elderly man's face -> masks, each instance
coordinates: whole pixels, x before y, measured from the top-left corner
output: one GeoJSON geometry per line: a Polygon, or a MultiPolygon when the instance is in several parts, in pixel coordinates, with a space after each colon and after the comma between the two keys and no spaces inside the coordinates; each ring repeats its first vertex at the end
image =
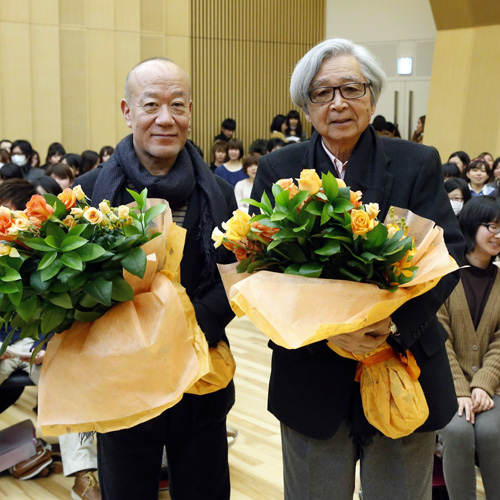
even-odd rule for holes
{"type": "MultiPolygon", "coordinates": [[[[337,90],[332,102],[321,104],[309,103],[306,117],[322,137],[329,151],[342,161],[348,160],[361,134],[368,126],[375,110],[370,101],[370,92],[368,87],[366,93],[362,98],[352,99],[344,99],[337,90]]],[[[310,89],[327,86],[336,86],[356,82],[367,83],[367,79],[363,75],[357,59],[353,56],[338,56],[324,61],[320,69],[311,82],[310,89]]]]}
{"type": "Polygon", "coordinates": [[[132,130],[135,151],[142,164],[153,173],[159,174],[168,172],[187,140],[192,106],[189,93],[189,84],[185,75],[175,64],[158,61],[150,61],[140,66],[129,76],[129,102],[122,100],[122,110],[126,123],[132,130]]]}

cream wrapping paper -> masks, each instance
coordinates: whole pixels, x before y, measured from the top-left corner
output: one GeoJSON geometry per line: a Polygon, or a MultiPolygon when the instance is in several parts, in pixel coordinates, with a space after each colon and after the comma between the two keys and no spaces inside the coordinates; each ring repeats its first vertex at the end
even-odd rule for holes
{"type": "MultiPolygon", "coordinates": [[[[262,271],[253,274],[237,273],[236,264],[220,265],[219,269],[231,306],[238,318],[246,314],[255,326],[268,336],[273,342],[287,349],[295,349],[345,333],[352,332],[387,318],[407,301],[432,289],[439,281],[441,277],[458,269],[458,265],[449,255],[444,241],[443,230],[432,221],[418,216],[409,211],[392,207],[396,221],[405,216],[409,234],[414,237],[416,250],[412,263],[418,266],[417,276],[410,282],[401,286],[394,292],[381,289],[374,284],[306,277],[262,271]]],[[[374,365],[363,365],[359,376],[362,386],[362,397],[365,414],[369,422],[389,437],[395,438],[410,434],[424,422],[429,414],[422,390],[415,376],[411,376],[398,358],[391,354],[390,359],[374,365]]],[[[337,348],[330,341],[328,346],[343,356],[360,361],[390,347],[385,343],[370,355],[359,356],[337,348]]]]}
{"type": "Polygon", "coordinates": [[[114,306],[95,322],[75,322],[71,329],[54,336],[48,344],[40,378],[38,423],[45,435],[95,431],[103,433],[130,427],[151,419],[179,402],[185,392],[204,394],[227,386],[234,372],[234,360],[227,353],[222,366],[217,356],[218,351],[228,348],[224,344],[212,354],[209,350],[205,337],[197,323],[193,306],[180,282],[180,264],[182,257],[186,231],[172,222],[170,208],[157,218],[160,236],[142,246],[148,256],[145,276],[140,279],[124,271],[124,276],[134,290],[134,299],[114,306]],[[219,372],[210,373],[215,369],[210,357],[214,355],[219,372]]]}

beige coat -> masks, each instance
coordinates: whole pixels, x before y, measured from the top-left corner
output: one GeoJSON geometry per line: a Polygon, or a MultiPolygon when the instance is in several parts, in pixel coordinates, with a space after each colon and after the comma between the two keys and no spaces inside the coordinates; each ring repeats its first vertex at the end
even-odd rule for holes
{"type": "Polygon", "coordinates": [[[471,395],[472,389],[477,387],[483,389],[492,397],[494,393],[500,395],[500,272],[498,272],[477,330],[474,327],[463,286],[460,282],[438,312],[438,318],[450,336],[446,343],[447,351],[454,380],[457,397],[467,397],[471,395]]]}

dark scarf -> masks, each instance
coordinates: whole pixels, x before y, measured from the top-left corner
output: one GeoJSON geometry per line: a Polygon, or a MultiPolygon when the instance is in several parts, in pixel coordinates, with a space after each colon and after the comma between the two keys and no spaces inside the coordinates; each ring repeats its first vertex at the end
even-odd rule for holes
{"type": "Polygon", "coordinates": [[[166,199],[173,210],[188,204],[191,197],[197,188],[200,201],[200,212],[198,220],[198,237],[205,260],[199,286],[195,293],[200,293],[214,281],[217,272],[216,261],[216,254],[211,236],[213,228],[221,224],[227,217],[223,195],[212,174],[192,145],[187,143],[178,155],[174,164],[166,175],[154,176],[140,163],[133,146],[133,137],[131,133],[118,144],[113,154],[102,169],[94,188],[92,196],[94,205],[107,198],[113,207],[134,201],[125,188],[132,188],[139,192],[146,188],[148,189],[148,197],[166,199]]]}

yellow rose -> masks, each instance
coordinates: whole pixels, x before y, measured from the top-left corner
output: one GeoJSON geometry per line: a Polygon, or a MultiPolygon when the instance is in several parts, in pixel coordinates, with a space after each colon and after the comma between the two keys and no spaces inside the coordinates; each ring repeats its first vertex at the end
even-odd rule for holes
{"type": "Polygon", "coordinates": [[[108,216],[111,223],[116,223],[118,221],[118,217],[112,212],[110,212],[109,216],[108,216]]]}
{"type": "Polygon", "coordinates": [[[336,179],[337,183],[339,188],[345,188],[346,186],[346,184],[343,179],[337,178],[336,179]]]}
{"type": "Polygon", "coordinates": [[[121,205],[122,206],[118,207],[118,215],[119,219],[125,220],[128,219],[129,215],[129,207],[121,205]]]}
{"type": "Polygon", "coordinates": [[[250,230],[250,226],[249,221],[251,216],[239,209],[233,212],[233,217],[223,224],[223,228],[227,231],[226,237],[233,241],[237,241],[246,236],[250,230]]]}
{"type": "Polygon", "coordinates": [[[370,203],[366,205],[365,206],[365,210],[369,215],[372,219],[376,219],[379,213],[379,204],[377,203],[370,203]]]}
{"type": "Polygon", "coordinates": [[[27,220],[29,219],[27,215],[27,214],[22,211],[18,210],[14,210],[16,211],[12,211],[12,216],[15,218],[22,218],[27,220]]]}
{"type": "Polygon", "coordinates": [[[16,248],[10,246],[2,243],[0,243],[0,256],[5,256],[9,255],[11,257],[15,258],[20,257],[20,256],[16,248]]]}
{"type": "Polygon", "coordinates": [[[109,218],[105,215],[103,215],[101,222],[100,221],[101,226],[108,226],[110,222],[109,218]]]}
{"type": "Polygon", "coordinates": [[[85,210],[83,217],[88,220],[91,224],[99,224],[103,218],[103,214],[98,210],[92,207],[91,207],[87,210],[85,210]]]}
{"type": "Polygon", "coordinates": [[[84,210],[80,208],[72,208],[70,214],[76,219],[82,218],[84,214],[84,210]]]}
{"type": "Polygon", "coordinates": [[[124,225],[132,225],[133,223],[133,218],[129,216],[124,222],[124,225]]]}
{"type": "Polygon", "coordinates": [[[81,201],[86,198],[86,196],[82,189],[80,185],[78,185],[73,188],[73,193],[76,197],[78,201],[81,201]]]}
{"type": "Polygon", "coordinates": [[[7,230],[7,234],[11,236],[17,236],[19,232],[19,228],[15,225],[11,225],[7,230]]]}
{"type": "Polygon", "coordinates": [[[370,231],[373,230],[376,224],[374,220],[367,213],[362,210],[353,209],[351,212],[351,226],[354,236],[364,235],[370,231]]]}
{"type": "Polygon", "coordinates": [[[214,247],[217,248],[223,243],[224,235],[224,233],[217,227],[215,227],[212,233],[211,237],[214,242],[214,247]]]}
{"type": "Polygon", "coordinates": [[[63,224],[70,229],[71,229],[76,226],[77,223],[76,222],[73,216],[69,215],[67,215],[62,221],[63,224]]]}
{"type": "Polygon", "coordinates": [[[314,195],[320,190],[322,186],[322,182],[316,171],[312,169],[305,169],[301,171],[300,177],[298,180],[298,186],[301,191],[308,191],[310,196],[314,195]]]}
{"type": "Polygon", "coordinates": [[[15,228],[16,226],[19,231],[27,231],[30,229],[31,225],[28,218],[24,217],[18,217],[20,218],[15,218],[14,220],[15,228]]]}
{"type": "Polygon", "coordinates": [[[100,203],[99,204],[99,209],[102,213],[103,215],[107,215],[110,211],[110,207],[109,202],[108,200],[104,200],[100,203]]]}
{"type": "Polygon", "coordinates": [[[10,209],[4,206],[0,206],[0,217],[6,217],[10,218],[12,213],[10,209]]]}
{"type": "Polygon", "coordinates": [[[393,224],[389,224],[387,225],[388,233],[388,238],[392,238],[399,230],[399,228],[397,225],[393,224]]]}

